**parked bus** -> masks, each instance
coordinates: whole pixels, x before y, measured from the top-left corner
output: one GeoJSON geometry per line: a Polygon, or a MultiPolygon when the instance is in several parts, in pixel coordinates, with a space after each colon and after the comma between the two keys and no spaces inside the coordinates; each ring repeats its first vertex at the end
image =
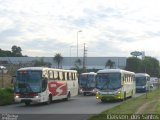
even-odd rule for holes
{"type": "Polygon", "coordinates": [[[46,102],[47,104],[51,103],[52,100],[57,100],[62,99],[67,100],[72,96],[76,96],[78,93],[78,86],[77,71],[73,70],[67,70],[50,68],[42,67],[29,67],[25,68],[22,68],[18,70],[17,71],[15,86],[15,91],[14,89],[15,94],[14,98],[16,102],[23,102],[27,105],[30,105],[31,102],[35,103],[39,103],[46,102]]]}
{"type": "Polygon", "coordinates": [[[128,97],[132,97],[135,93],[135,73],[133,72],[127,71],[120,69],[103,69],[105,70],[100,70],[97,72],[96,81],[97,82],[96,85],[97,89],[96,98],[101,100],[102,102],[112,100],[124,100],[128,97]]]}
{"type": "Polygon", "coordinates": [[[84,95],[84,96],[89,95],[95,95],[96,93],[96,89],[95,91],[96,86],[96,82],[95,79],[96,73],[94,72],[91,72],[87,73],[81,73],[79,77],[79,83],[80,89],[80,93],[84,95]]]}
{"type": "Polygon", "coordinates": [[[136,92],[145,92],[150,90],[152,88],[150,87],[154,87],[151,85],[150,76],[150,75],[146,73],[137,73],[135,74],[136,86],[136,92]]]}

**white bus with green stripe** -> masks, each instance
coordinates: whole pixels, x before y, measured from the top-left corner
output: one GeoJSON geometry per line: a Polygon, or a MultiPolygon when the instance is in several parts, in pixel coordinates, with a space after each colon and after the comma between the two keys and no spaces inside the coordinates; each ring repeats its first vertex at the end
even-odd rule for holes
{"type": "Polygon", "coordinates": [[[136,86],[135,83],[135,73],[133,72],[120,69],[103,69],[105,70],[100,70],[97,72],[96,81],[96,87],[97,89],[96,98],[101,100],[102,102],[112,100],[124,100],[129,97],[132,97],[135,93],[136,86]]]}

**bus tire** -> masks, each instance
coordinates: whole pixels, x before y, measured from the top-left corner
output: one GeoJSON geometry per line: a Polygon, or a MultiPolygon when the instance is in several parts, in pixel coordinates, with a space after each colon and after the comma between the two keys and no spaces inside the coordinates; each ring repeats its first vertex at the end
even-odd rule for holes
{"type": "Polygon", "coordinates": [[[71,98],[70,91],[67,96],[64,100],[67,101],[70,99],[70,96],[71,98]]]}
{"type": "Polygon", "coordinates": [[[84,91],[83,95],[86,96],[86,93],[84,91]]]}
{"type": "Polygon", "coordinates": [[[126,100],[126,92],[124,92],[123,102],[124,101],[126,100]]]}
{"type": "Polygon", "coordinates": [[[49,95],[48,97],[48,101],[46,103],[48,106],[52,101],[52,95],[49,95]]]}
{"type": "Polygon", "coordinates": [[[25,105],[28,106],[30,105],[30,101],[25,101],[25,105]]]}

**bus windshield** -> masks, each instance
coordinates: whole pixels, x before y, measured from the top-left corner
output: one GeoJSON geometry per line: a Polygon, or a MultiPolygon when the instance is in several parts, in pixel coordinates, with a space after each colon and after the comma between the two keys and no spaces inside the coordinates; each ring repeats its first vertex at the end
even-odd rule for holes
{"type": "Polygon", "coordinates": [[[27,93],[36,92],[41,92],[42,84],[41,86],[42,82],[42,71],[37,71],[33,70],[35,71],[31,70],[26,70],[28,71],[19,71],[17,72],[17,76],[15,88],[15,92],[23,93],[23,92],[27,93]]]}
{"type": "Polygon", "coordinates": [[[145,86],[146,84],[146,77],[136,77],[136,86],[145,86]]]}
{"type": "Polygon", "coordinates": [[[80,75],[79,82],[81,87],[94,88],[96,86],[95,79],[95,75],[80,75]]]}
{"type": "Polygon", "coordinates": [[[96,87],[101,90],[112,90],[119,89],[121,86],[121,74],[119,73],[99,73],[101,74],[97,74],[96,79],[97,82],[96,87]]]}

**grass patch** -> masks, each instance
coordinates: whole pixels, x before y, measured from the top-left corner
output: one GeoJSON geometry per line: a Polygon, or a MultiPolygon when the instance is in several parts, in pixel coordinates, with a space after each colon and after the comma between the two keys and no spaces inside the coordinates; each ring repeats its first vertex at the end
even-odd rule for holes
{"type": "Polygon", "coordinates": [[[113,108],[107,110],[103,112],[98,115],[92,117],[88,120],[104,120],[102,119],[106,120],[106,114],[134,114],[138,111],[141,111],[140,115],[141,114],[148,114],[146,113],[159,114],[160,112],[160,89],[157,89],[153,91],[147,93],[147,97],[146,94],[143,95],[136,98],[129,99],[125,101],[121,104],[113,108]],[[144,107],[145,103],[149,103],[146,106],[145,105],[144,107]],[[143,105],[143,109],[139,109],[142,108],[143,105]]]}
{"type": "Polygon", "coordinates": [[[5,105],[12,104],[14,100],[14,98],[13,89],[10,87],[11,88],[7,87],[9,88],[0,88],[0,105],[5,105]]]}

